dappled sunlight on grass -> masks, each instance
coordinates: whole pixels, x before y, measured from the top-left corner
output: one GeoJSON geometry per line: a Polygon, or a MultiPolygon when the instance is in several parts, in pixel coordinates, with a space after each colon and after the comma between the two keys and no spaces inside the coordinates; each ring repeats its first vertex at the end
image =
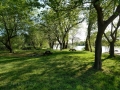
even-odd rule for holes
{"type": "MultiPolygon", "coordinates": [[[[22,57],[20,56],[5,56],[3,55],[0,60],[0,90],[47,90],[119,90],[120,86],[120,67],[119,69],[120,62],[119,62],[116,60],[111,59],[107,59],[103,61],[103,70],[101,71],[97,71],[93,69],[92,70],[92,66],[94,61],[94,53],[86,52],[84,51],[80,52],[73,52],[63,51],[59,52],[53,52],[53,54],[48,56],[31,57],[27,56],[27,54],[22,57]]],[[[27,52],[27,53],[31,54],[28,52],[27,52]]]]}

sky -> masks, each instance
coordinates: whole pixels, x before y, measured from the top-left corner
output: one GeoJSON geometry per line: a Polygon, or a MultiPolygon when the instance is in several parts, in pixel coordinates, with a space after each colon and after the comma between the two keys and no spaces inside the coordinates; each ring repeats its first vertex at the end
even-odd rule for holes
{"type": "Polygon", "coordinates": [[[73,40],[73,42],[78,42],[87,40],[86,39],[87,29],[87,25],[85,21],[81,23],[78,29],[75,29],[76,32],[74,34],[74,30],[71,30],[69,36],[70,34],[69,39],[69,43],[72,43],[72,38],[73,40]]]}
{"type": "Polygon", "coordinates": [[[87,26],[86,22],[83,22],[83,24],[82,22],[78,31],[77,37],[78,37],[82,40],[80,41],[85,41],[87,32],[87,26]]]}

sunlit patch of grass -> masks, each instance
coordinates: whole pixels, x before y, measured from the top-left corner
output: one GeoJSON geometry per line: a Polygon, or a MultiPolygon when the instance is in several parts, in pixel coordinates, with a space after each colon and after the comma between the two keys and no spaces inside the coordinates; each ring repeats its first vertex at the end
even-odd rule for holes
{"type": "Polygon", "coordinates": [[[94,53],[82,51],[71,52],[67,51],[52,51],[53,53],[52,55],[35,57],[33,55],[32,57],[28,56],[28,54],[32,54],[34,52],[41,53],[40,51],[36,51],[24,52],[24,54],[25,55],[21,55],[23,52],[22,50],[21,52],[17,52],[16,55],[5,55],[5,52],[0,58],[0,90],[119,90],[120,86],[120,63],[119,56],[116,57],[111,59],[103,59],[107,56],[103,54],[102,68],[104,69],[101,71],[97,71],[92,68],[92,67],[94,60],[94,53]]]}

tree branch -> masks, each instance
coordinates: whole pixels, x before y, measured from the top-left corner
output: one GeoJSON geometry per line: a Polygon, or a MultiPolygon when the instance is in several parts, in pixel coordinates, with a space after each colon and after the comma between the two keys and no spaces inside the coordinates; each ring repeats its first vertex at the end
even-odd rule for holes
{"type": "Polygon", "coordinates": [[[105,21],[106,25],[107,25],[115,19],[120,13],[120,5],[118,5],[115,12],[114,13],[109,19],[105,21]]]}
{"type": "Polygon", "coordinates": [[[110,41],[106,34],[104,32],[104,35],[108,42],[110,43],[110,41]]]}

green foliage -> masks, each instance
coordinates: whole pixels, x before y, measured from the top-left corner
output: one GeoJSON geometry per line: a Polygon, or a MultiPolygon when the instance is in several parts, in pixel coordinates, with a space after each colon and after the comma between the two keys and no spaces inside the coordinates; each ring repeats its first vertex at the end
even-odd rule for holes
{"type": "Polygon", "coordinates": [[[14,39],[13,37],[11,41],[13,49],[21,49],[23,47],[24,41],[24,37],[21,35],[16,36],[14,39]]]}
{"type": "Polygon", "coordinates": [[[12,50],[12,47],[17,47],[17,46],[19,42],[18,41],[16,45],[15,43],[17,40],[19,38],[16,38],[16,40],[14,39],[16,36],[21,34],[22,33],[26,33],[26,29],[27,31],[28,29],[31,25],[30,21],[31,17],[30,12],[32,11],[30,10],[38,6],[37,3],[39,3],[38,0],[33,0],[35,1],[31,0],[33,1],[29,0],[30,1],[28,2],[27,2],[28,0],[27,1],[25,0],[5,0],[1,2],[0,3],[1,3],[0,6],[1,7],[0,10],[0,32],[3,32],[1,33],[1,37],[0,41],[9,49],[10,47],[12,50]],[[29,23],[28,21],[29,19],[29,23]]]}

